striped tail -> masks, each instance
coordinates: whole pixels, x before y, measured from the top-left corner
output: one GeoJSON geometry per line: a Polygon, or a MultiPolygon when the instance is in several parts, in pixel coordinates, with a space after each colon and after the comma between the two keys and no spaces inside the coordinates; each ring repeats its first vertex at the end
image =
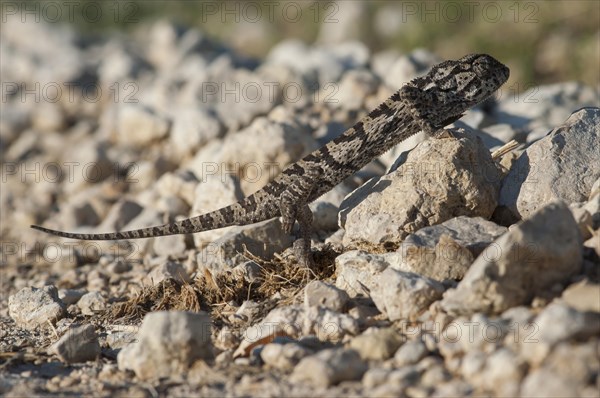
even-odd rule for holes
{"type": "Polygon", "coordinates": [[[91,234],[67,232],[49,229],[36,225],[31,225],[31,228],[50,234],[66,238],[82,240],[110,240],[133,239],[156,237],[180,234],[188,234],[212,230],[234,225],[244,225],[266,220],[278,216],[278,211],[256,211],[257,198],[253,194],[239,202],[212,212],[172,223],[133,230],[107,233],[95,233],[91,234]]]}
{"type": "Polygon", "coordinates": [[[176,222],[134,230],[106,233],[95,233],[91,234],[66,232],[62,231],[45,228],[37,225],[31,225],[31,228],[50,234],[66,238],[82,240],[110,240],[133,239],[147,238],[180,234],[200,232],[212,229],[211,226],[212,217],[208,217],[211,213],[195,217],[176,222]]]}

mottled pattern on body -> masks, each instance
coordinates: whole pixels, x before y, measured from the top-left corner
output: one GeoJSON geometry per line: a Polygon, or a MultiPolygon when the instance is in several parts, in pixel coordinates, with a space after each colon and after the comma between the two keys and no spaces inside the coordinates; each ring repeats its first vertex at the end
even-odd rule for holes
{"type": "Polygon", "coordinates": [[[235,225],[246,225],[281,216],[285,232],[291,233],[295,221],[299,222],[301,238],[295,245],[300,262],[311,265],[310,238],[312,215],[307,205],[327,192],[375,158],[411,136],[422,130],[431,135],[461,117],[466,110],[490,97],[508,78],[509,69],[489,55],[481,54],[472,54],[455,61],[446,61],[434,66],[428,74],[411,81],[337,138],[283,170],[281,174],[259,191],[236,203],[218,210],[181,221],[129,231],[94,234],[83,234],[58,231],[32,225],[32,228],[63,237],[85,240],[110,240],[143,238],[199,232],[235,225]]]}

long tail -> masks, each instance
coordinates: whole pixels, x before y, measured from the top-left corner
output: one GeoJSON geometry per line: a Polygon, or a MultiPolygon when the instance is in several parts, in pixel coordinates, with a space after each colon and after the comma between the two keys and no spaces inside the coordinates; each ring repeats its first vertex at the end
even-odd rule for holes
{"type": "Polygon", "coordinates": [[[206,225],[211,221],[205,218],[212,213],[199,216],[172,223],[133,230],[117,232],[103,233],[93,233],[91,234],[67,232],[45,228],[37,225],[31,225],[31,228],[50,234],[62,237],[83,240],[108,240],[135,239],[189,233],[199,232],[212,229],[206,225]]]}
{"type": "Polygon", "coordinates": [[[172,223],[133,230],[117,232],[88,234],[67,232],[45,228],[37,225],[31,225],[31,228],[61,237],[82,240],[110,240],[135,239],[201,232],[236,225],[244,225],[266,220],[277,216],[277,206],[257,206],[257,197],[256,193],[240,201],[215,211],[172,223]]]}

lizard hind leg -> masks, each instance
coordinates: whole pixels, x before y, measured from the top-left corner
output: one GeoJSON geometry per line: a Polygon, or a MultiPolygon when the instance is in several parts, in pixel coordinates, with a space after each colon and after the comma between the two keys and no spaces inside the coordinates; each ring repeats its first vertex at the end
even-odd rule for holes
{"type": "Polygon", "coordinates": [[[299,227],[299,234],[293,244],[294,253],[300,264],[305,267],[312,268],[313,262],[310,248],[313,216],[308,204],[304,203],[298,204],[298,198],[288,193],[284,193],[281,198],[280,205],[281,209],[282,223],[284,232],[291,235],[293,227],[295,221],[298,221],[299,227]]]}
{"type": "Polygon", "coordinates": [[[299,224],[299,234],[298,238],[294,243],[294,253],[300,265],[305,268],[314,269],[314,262],[311,250],[311,239],[313,216],[312,212],[307,204],[306,204],[297,211],[297,220],[299,224]]]}
{"type": "Polygon", "coordinates": [[[282,223],[284,232],[291,235],[295,220],[299,222],[299,235],[294,243],[294,252],[300,264],[309,268],[313,266],[313,261],[310,248],[313,216],[308,204],[308,200],[312,191],[318,182],[318,171],[313,169],[305,171],[304,175],[300,178],[292,179],[293,183],[281,194],[280,203],[280,210],[282,219],[282,223]]]}

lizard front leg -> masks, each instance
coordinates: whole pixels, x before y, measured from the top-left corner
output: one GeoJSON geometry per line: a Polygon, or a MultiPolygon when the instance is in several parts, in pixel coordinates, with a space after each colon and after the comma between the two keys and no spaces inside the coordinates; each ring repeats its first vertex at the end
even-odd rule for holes
{"type": "Polygon", "coordinates": [[[413,86],[405,85],[400,91],[400,100],[416,122],[418,123],[421,130],[431,137],[436,138],[443,138],[447,133],[443,127],[459,119],[463,115],[454,116],[442,121],[439,126],[432,123],[428,114],[432,109],[436,109],[436,99],[434,94],[413,86]]]}

